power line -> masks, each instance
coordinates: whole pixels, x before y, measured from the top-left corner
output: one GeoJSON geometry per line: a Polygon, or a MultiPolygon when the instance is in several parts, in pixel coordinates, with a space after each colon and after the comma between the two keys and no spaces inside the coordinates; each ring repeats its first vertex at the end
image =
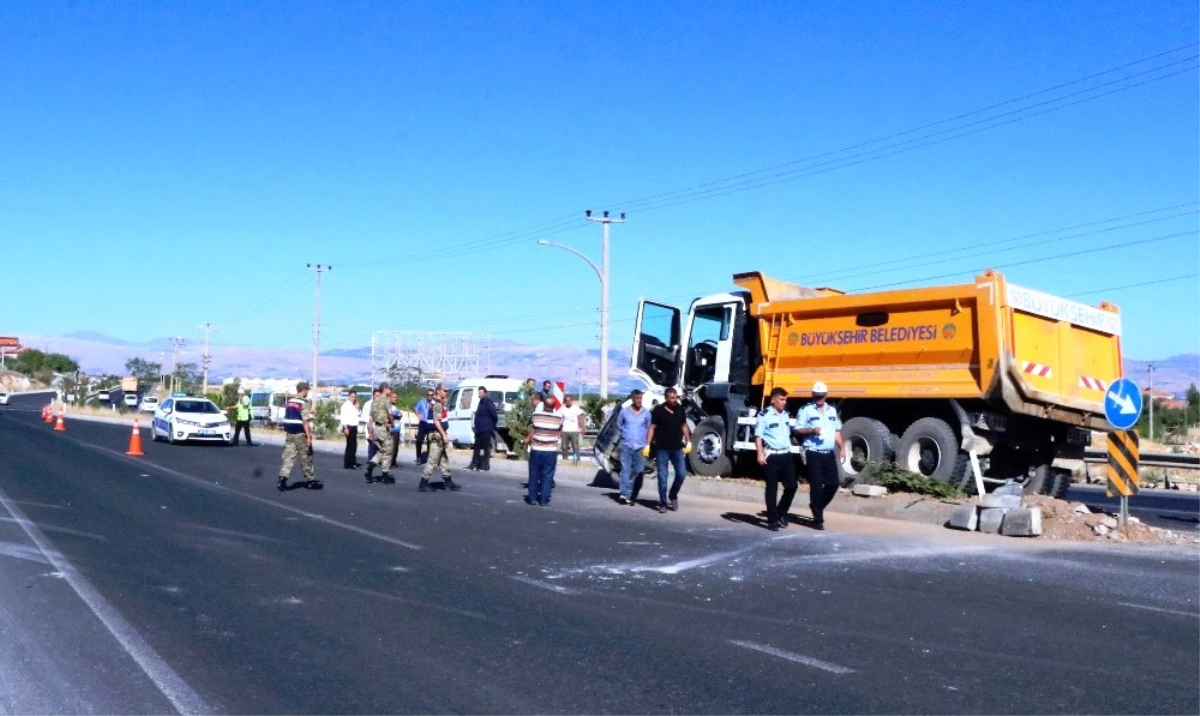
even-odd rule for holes
{"type": "Polygon", "coordinates": [[[1103,293],[1109,293],[1122,290],[1144,287],[1169,283],[1190,279],[1200,278],[1200,272],[1194,272],[1188,274],[1136,283],[1091,290],[1083,292],[1068,294],[1063,297],[1072,298],[1103,293]]]}

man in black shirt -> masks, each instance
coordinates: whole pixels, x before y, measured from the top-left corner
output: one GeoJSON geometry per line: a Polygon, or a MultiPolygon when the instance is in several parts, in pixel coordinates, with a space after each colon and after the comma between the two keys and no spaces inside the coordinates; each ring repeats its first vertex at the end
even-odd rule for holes
{"type": "Polygon", "coordinates": [[[644,454],[648,457],[651,446],[655,451],[659,496],[658,512],[665,513],[668,509],[674,511],[678,509],[678,495],[687,473],[685,456],[691,451],[691,434],[688,426],[684,406],[680,405],[678,392],[673,388],[668,388],[665,394],[666,402],[654,408],[651,414],[651,425],[644,454]],[[668,494],[667,481],[669,463],[674,467],[675,477],[668,494]]]}

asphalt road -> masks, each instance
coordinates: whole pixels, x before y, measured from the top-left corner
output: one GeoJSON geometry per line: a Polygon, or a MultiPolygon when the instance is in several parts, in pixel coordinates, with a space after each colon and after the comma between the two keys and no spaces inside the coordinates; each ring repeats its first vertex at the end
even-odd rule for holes
{"type": "Polygon", "coordinates": [[[417,493],[412,465],[400,471],[398,486],[366,485],[358,472],[342,471],[337,456],[316,455],[325,491],[275,491],[278,449],[146,445],[146,459],[124,457],[129,428],[77,421],[57,435],[26,411],[0,411],[0,566],[0,711],[74,713],[289,713],[498,712],[679,713],[1200,713],[1200,559],[1192,549],[1066,547],[831,514],[829,532],[816,533],[797,525],[778,535],[754,526],[754,510],[741,503],[683,497],[682,512],[667,515],[615,505],[607,490],[564,482],[547,508],[524,505],[517,475],[463,475],[464,492],[417,493]]]}
{"type": "MultiPolygon", "coordinates": [[[[1155,489],[1142,491],[1129,499],[1129,514],[1152,526],[1187,533],[1200,533],[1200,493],[1155,489]]],[[[1119,509],[1119,498],[1106,496],[1104,486],[1075,484],[1068,492],[1068,499],[1083,502],[1091,507],[1114,512],[1119,509]]]]}

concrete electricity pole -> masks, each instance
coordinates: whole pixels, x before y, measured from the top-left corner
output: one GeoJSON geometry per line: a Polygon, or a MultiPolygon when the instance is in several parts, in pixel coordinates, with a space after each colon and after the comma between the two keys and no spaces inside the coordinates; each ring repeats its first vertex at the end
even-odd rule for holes
{"type": "Polygon", "coordinates": [[[171,339],[173,346],[171,372],[171,387],[170,392],[173,393],[177,391],[177,379],[176,374],[178,362],[178,356],[181,349],[185,342],[182,337],[175,337],[171,339]]]}
{"type": "Polygon", "coordinates": [[[208,375],[210,364],[210,354],[209,352],[210,338],[212,332],[219,329],[207,323],[198,327],[198,330],[204,331],[205,337],[204,351],[202,359],[203,377],[203,382],[202,395],[207,395],[208,381],[208,375]]]}
{"type": "Polygon", "coordinates": [[[318,386],[318,361],[320,341],[320,318],[321,296],[321,283],[323,273],[333,270],[331,266],[323,266],[319,264],[306,264],[308,269],[315,272],[316,278],[315,301],[315,316],[313,326],[313,351],[311,388],[316,394],[318,386]]]}
{"type": "Polygon", "coordinates": [[[610,227],[612,223],[625,223],[625,213],[620,213],[620,219],[611,219],[608,211],[603,211],[602,217],[592,217],[592,210],[587,210],[584,217],[589,221],[601,223],[603,231],[602,238],[601,290],[600,347],[601,354],[600,373],[600,397],[606,400],[608,396],[608,364],[609,282],[610,227]]]}
{"type": "Polygon", "coordinates": [[[1149,392],[1148,396],[1149,408],[1149,436],[1150,440],[1154,440],[1155,433],[1154,430],[1154,392],[1153,385],[1154,364],[1148,364],[1149,382],[1149,392]]]}

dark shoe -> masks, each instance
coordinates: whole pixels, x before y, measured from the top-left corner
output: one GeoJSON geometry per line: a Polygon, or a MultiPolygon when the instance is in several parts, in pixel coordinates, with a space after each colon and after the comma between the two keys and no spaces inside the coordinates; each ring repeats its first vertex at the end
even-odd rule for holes
{"type": "Polygon", "coordinates": [[[280,476],[278,479],[277,489],[282,492],[288,490],[288,479],[284,476],[280,476]]]}
{"type": "Polygon", "coordinates": [[[548,501],[544,501],[537,503],[541,506],[547,506],[551,503],[548,501]]]}
{"type": "Polygon", "coordinates": [[[373,475],[374,467],[375,467],[374,463],[368,463],[367,468],[365,472],[365,478],[367,483],[373,483],[377,481],[373,475]]]}
{"type": "Polygon", "coordinates": [[[527,496],[524,498],[524,502],[528,505],[538,505],[539,503],[535,501],[531,498],[527,496]]]}
{"type": "Polygon", "coordinates": [[[668,506],[671,511],[677,511],[679,504],[677,498],[671,498],[668,506]]]}
{"type": "Polygon", "coordinates": [[[360,463],[355,462],[353,465],[353,469],[357,469],[362,467],[362,464],[360,463]]]}
{"type": "Polygon", "coordinates": [[[814,530],[822,531],[826,530],[823,522],[814,522],[812,526],[814,530]]]}
{"type": "Polygon", "coordinates": [[[628,497],[624,495],[620,495],[618,500],[620,505],[627,505],[631,503],[628,497]]]}
{"type": "Polygon", "coordinates": [[[449,477],[445,477],[444,482],[445,488],[450,491],[455,491],[453,492],[461,491],[462,486],[455,482],[449,477]]]}
{"type": "Polygon", "coordinates": [[[315,490],[323,489],[324,485],[320,480],[314,479],[309,479],[305,482],[304,486],[306,489],[315,490]]]}
{"type": "Polygon", "coordinates": [[[396,482],[395,478],[388,473],[382,473],[380,480],[383,484],[395,484],[396,482]]]}
{"type": "Polygon", "coordinates": [[[776,520],[770,520],[767,524],[767,529],[774,532],[780,530],[780,523],[776,520]]]}
{"type": "Polygon", "coordinates": [[[421,492],[428,492],[430,488],[428,479],[422,478],[417,489],[421,492]]]}
{"type": "Polygon", "coordinates": [[[657,507],[657,511],[662,514],[665,514],[668,510],[668,506],[664,503],[660,503],[657,507]]]}
{"type": "Polygon", "coordinates": [[[786,529],[789,524],[789,515],[784,515],[780,518],[779,523],[780,529],[786,529]]]}

